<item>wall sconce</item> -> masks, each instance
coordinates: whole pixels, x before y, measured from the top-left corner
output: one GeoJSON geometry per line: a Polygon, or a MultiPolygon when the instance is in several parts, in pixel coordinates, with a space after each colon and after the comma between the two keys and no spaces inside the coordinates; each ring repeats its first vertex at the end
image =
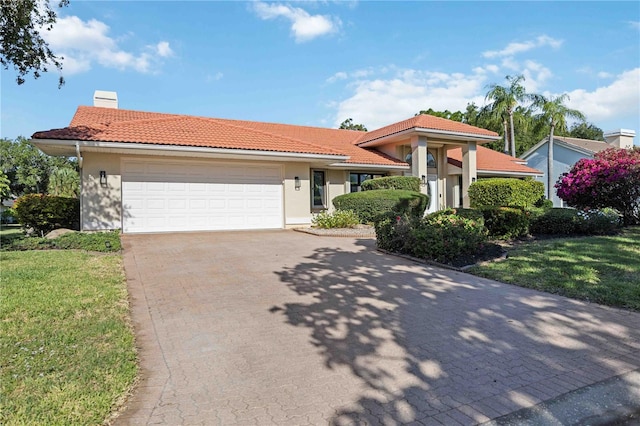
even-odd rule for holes
{"type": "Polygon", "coordinates": [[[421,178],[421,183],[423,186],[427,185],[427,180],[426,175],[422,175],[421,178]]]}
{"type": "Polygon", "coordinates": [[[301,182],[299,177],[297,176],[296,175],[294,179],[295,183],[294,182],[295,190],[298,191],[299,191],[301,187],[301,182]]]}
{"type": "Polygon", "coordinates": [[[474,183],[476,182],[476,178],[474,177],[473,176],[471,180],[473,184],[474,183]]]}
{"type": "Polygon", "coordinates": [[[106,171],[102,170],[99,173],[99,180],[100,184],[102,187],[106,187],[107,183],[107,180],[106,171]]]}

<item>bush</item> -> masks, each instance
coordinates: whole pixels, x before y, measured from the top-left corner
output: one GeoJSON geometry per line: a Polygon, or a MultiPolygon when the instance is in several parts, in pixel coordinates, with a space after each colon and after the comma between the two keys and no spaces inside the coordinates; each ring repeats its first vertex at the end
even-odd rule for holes
{"type": "Polygon", "coordinates": [[[582,158],[573,166],[569,172],[562,175],[555,186],[558,196],[571,206],[582,209],[607,208],[613,208],[621,212],[625,225],[640,224],[640,147],[635,147],[631,149],[621,149],[611,148],[595,154],[593,159],[582,158]]]}
{"type": "Polygon", "coordinates": [[[312,222],[314,226],[325,229],[334,228],[352,228],[359,224],[359,218],[352,210],[337,210],[332,213],[324,212],[320,213],[312,218],[312,222]]]}
{"type": "Polygon", "coordinates": [[[426,209],[429,200],[428,196],[419,192],[399,190],[375,190],[350,193],[338,196],[333,199],[333,203],[336,209],[341,210],[352,210],[358,217],[361,223],[367,223],[374,222],[378,216],[392,215],[393,216],[403,215],[421,217],[426,209]]]}
{"type": "Polygon", "coordinates": [[[500,239],[510,239],[520,237],[528,234],[530,222],[530,214],[522,209],[507,207],[485,207],[478,209],[484,217],[484,224],[488,231],[490,237],[500,239]]]}
{"type": "Polygon", "coordinates": [[[15,202],[14,207],[19,223],[25,228],[32,228],[34,231],[42,236],[54,229],[61,228],[79,229],[79,200],[76,198],[71,198],[52,196],[41,194],[28,194],[21,197],[15,202]]]}
{"type": "Polygon", "coordinates": [[[419,258],[432,260],[444,263],[450,262],[460,256],[474,254],[480,249],[487,238],[487,232],[481,221],[466,218],[448,211],[447,213],[438,212],[421,219],[397,216],[393,217],[387,216],[376,223],[376,235],[378,247],[386,250],[408,254],[419,258]]]}
{"type": "Polygon", "coordinates": [[[592,210],[581,211],[569,208],[554,208],[533,219],[530,228],[530,232],[535,235],[601,235],[614,233],[622,224],[622,217],[618,212],[612,209],[592,210]]]}
{"type": "Polygon", "coordinates": [[[524,180],[509,178],[492,178],[480,180],[471,184],[469,188],[469,195],[471,207],[530,207],[535,205],[544,195],[544,183],[532,180],[524,180]]]}
{"type": "Polygon", "coordinates": [[[407,190],[408,191],[420,192],[421,183],[419,177],[403,176],[390,176],[386,177],[376,178],[364,181],[361,185],[363,191],[387,189],[407,190]]]}
{"type": "Polygon", "coordinates": [[[8,247],[3,247],[2,250],[37,250],[60,249],[71,249],[101,252],[113,252],[121,250],[121,244],[118,231],[111,231],[107,232],[98,232],[92,233],[74,232],[65,234],[53,239],[34,237],[16,239],[11,242],[8,247]]]}
{"type": "Polygon", "coordinates": [[[442,216],[456,215],[460,217],[477,221],[484,225],[484,217],[481,211],[476,209],[460,208],[449,208],[432,213],[428,216],[431,218],[436,218],[442,216]]]}

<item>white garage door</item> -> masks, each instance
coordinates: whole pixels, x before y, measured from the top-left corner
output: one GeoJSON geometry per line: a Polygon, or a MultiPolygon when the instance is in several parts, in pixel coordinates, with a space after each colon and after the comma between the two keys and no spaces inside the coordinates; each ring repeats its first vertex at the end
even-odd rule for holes
{"type": "Polygon", "coordinates": [[[266,229],[283,227],[283,204],[281,166],[231,165],[217,162],[139,161],[128,160],[123,162],[122,183],[123,231],[127,233],[214,230],[266,229]]]}

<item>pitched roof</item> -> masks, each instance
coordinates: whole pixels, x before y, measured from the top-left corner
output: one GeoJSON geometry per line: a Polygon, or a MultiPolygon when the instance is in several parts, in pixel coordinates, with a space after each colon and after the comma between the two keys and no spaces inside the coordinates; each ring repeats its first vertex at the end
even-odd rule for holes
{"type": "MultiPolygon", "coordinates": [[[[490,149],[482,146],[477,146],[476,157],[478,171],[503,172],[534,174],[541,175],[542,172],[522,164],[522,160],[490,149]]],[[[449,163],[458,167],[462,167],[462,148],[456,148],[447,151],[449,163]]]]}
{"type": "MultiPolygon", "coordinates": [[[[612,146],[603,141],[584,139],[570,137],[558,136],[554,136],[554,140],[559,140],[564,142],[567,144],[575,146],[594,153],[604,150],[612,146]]],[[[548,142],[548,137],[544,140],[548,142]]]]}
{"type": "Polygon", "coordinates": [[[402,132],[411,129],[416,129],[418,128],[482,136],[498,137],[498,134],[492,131],[476,127],[468,124],[450,120],[430,115],[420,114],[406,120],[383,127],[379,129],[365,133],[357,143],[360,144],[373,141],[377,139],[402,132]]]}

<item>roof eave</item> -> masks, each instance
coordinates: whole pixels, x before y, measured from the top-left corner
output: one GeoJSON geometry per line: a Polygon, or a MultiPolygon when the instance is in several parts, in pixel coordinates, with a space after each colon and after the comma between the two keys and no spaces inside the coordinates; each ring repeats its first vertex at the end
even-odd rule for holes
{"type": "Polygon", "coordinates": [[[467,142],[472,141],[482,143],[499,140],[501,136],[497,135],[484,135],[462,132],[454,132],[450,131],[424,128],[419,128],[417,127],[404,130],[393,134],[385,135],[370,141],[360,143],[356,144],[361,147],[371,147],[381,145],[393,139],[411,134],[416,134],[420,136],[432,136],[440,137],[445,136],[450,139],[467,142]]]}
{"type": "Polygon", "coordinates": [[[410,166],[408,164],[402,165],[386,165],[378,164],[356,163],[348,163],[334,163],[329,165],[329,167],[343,169],[374,169],[397,170],[410,170],[410,166]]]}
{"type": "Polygon", "coordinates": [[[49,139],[31,139],[31,142],[45,153],[54,152],[60,156],[76,156],[76,143],[82,151],[105,152],[126,154],[147,155],[205,156],[212,157],[235,158],[258,160],[259,159],[287,161],[296,161],[301,159],[327,162],[346,161],[351,157],[343,155],[305,153],[227,148],[198,147],[194,146],[152,144],[71,140],[49,139]]]}

